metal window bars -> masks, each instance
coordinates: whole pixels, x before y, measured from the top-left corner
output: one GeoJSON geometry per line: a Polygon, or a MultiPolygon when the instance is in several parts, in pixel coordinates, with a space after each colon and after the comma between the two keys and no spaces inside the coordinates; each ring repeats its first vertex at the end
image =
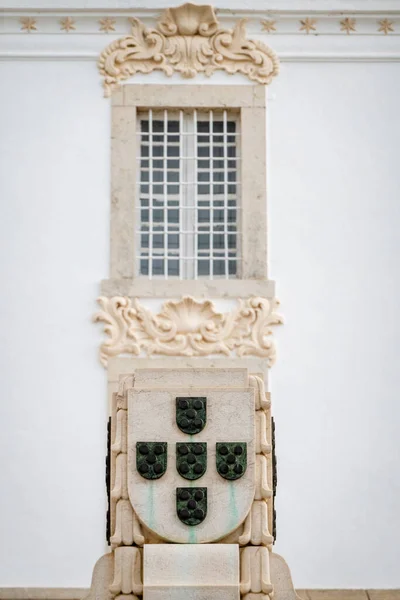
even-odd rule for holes
{"type": "Polygon", "coordinates": [[[182,279],[215,278],[233,278],[238,276],[240,259],[238,246],[239,160],[239,121],[236,114],[226,111],[171,110],[157,111],[148,110],[139,114],[137,131],[139,172],[137,184],[137,254],[138,258],[137,273],[148,278],[178,278],[182,279]]]}

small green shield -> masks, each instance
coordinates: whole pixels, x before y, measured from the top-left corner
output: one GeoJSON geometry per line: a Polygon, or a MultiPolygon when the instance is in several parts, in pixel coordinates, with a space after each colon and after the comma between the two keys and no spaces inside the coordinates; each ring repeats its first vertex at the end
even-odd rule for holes
{"type": "Polygon", "coordinates": [[[206,472],[207,466],[207,443],[191,442],[186,443],[176,443],[176,466],[180,475],[186,479],[191,480],[195,480],[201,477],[206,472]]]}
{"type": "Polygon", "coordinates": [[[149,480],[159,479],[165,473],[167,465],[167,442],[136,442],[136,467],[141,476],[149,480]]]}
{"type": "Polygon", "coordinates": [[[243,442],[225,442],[216,444],[216,467],[219,474],[224,478],[228,480],[236,480],[243,476],[247,467],[247,444],[243,442]]]}
{"type": "Polygon", "coordinates": [[[187,434],[196,434],[204,429],[206,422],[206,397],[176,397],[176,421],[178,426],[181,431],[187,434]]]}
{"type": "Polygon", "coordinates": [[[207,514],[207,488],[203,487],[195,487],[191,488],[176,488],[176,500],[177,514],[179,518],[185,525],[194,526],[200,524],[205,518],[207,514]]]}

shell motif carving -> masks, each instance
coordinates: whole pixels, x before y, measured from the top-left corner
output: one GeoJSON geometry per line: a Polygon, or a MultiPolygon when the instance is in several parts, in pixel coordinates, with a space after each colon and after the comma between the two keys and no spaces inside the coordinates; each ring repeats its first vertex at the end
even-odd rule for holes
{"type": "Polygon", "coordinates": [[[258,297],[238,299],[238,306],[230,313],[221,313],[216,310],[214,304],[208,300],[196,300],[188,295],[179,300],[165,302],[159,314],[154,314],[135,299],[115,296],[111,298],[103,297],[97,298],[101,310],[94,315],[94,321],[104,323],[104,333],[109,337],[100,345],[100,360],[105,367],[109,357],[125,354],[139,355],[204,356],[212,354],[237,355],[237,356],[254,355],[267,358],[270,366],[276,361],[276,349],[272,334],[271,326],[283,323],[282,317],[275,311],[279,304],[277,300],[258,297]]]}
{"type": "Polygon", "coordinates": [[[168,77],[178,71],[184,78],[191,78],[201,72],[210,77],[216,70],[224,70],[230,74],[241,73],[253,81],[267,85],[279,71],[279,62],[277,56],[270,48],[260,41],[246,39],[245,19],[239,20],[232,30],[220,28],[212,7],[208,5],[201,6],[188,3],[179,7],[166,9],[156,28],[148,28],[137,18],[130,18],[132,28],[131,35],[118,39],[107,46],[100,56],[98,63],[99,70],[104,79],[105,96],[109,97],[112,91],[120,82],[133,76],[137,73],[150,73],[155,70],[163,71],[168,77]]]}

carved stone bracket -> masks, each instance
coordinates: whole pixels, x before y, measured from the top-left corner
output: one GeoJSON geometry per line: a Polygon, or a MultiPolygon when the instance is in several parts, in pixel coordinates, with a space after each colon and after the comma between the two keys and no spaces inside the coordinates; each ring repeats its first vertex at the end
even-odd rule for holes
{"type": "Polygon", "coordinates": [[[243,356],[250,355],[265,357],[270,366],[276,361],[276,350],[270,326],[283,323],[282,317],[275,311],[279,303],[276,299],[253,297],[238,300],[238,306],[229,313],[218,312],[210,300],[196,300],[188,295],[179,300],[165,302],[159,314],[154,314],[135,299],[117,296],[112,298],[102,297],[97,299],[102,310],[94,314],[94,321],[104,323],[104,333],[109,337],[100,346],[100,360],[105,367],[109,357],[125,354],[141,355],[200,356],[218,354],[243,356]]]}
{"type": "Polygon", "coordinates": [[[275,53],[266,45],[260,41],[246,39],[245,19],[239,20],[232,30],[220,28],[213,8],[207,4],[202,6],[188,3],[179,7],[166,9],[155,28],[148,29],[138,18],[131,18],[132,33],[109,44],[101,54],[98,63],[99,70],[104,79],[105,97],[109,96],[116,85],[138,73],[150,73],[155,70],[159,70],[170,76],[176,71],[186,78],[192,78],[200,72],[210,77],[216,70],[223,70],[230,74],[240,73],[261,84],[269,84],[274,76],[279,73],[279,62],[275,53]]]}

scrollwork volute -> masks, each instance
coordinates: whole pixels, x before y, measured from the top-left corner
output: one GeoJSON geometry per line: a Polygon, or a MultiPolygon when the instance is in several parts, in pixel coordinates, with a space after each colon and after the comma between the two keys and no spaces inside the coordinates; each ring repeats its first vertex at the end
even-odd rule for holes
{"type": "Polygon", "coordinates": [[[203,73],[208,77],[218,70],[223,70],[230,74],[241,73],[257,83],[268,84],[279,71],[279,62],[275,53],[261,41],[246,39],[245,19],[239,20],[232,30],[220,28],[213,8],[208,5],[201,6],[188,3],[179,7],[166,9],[156,28],[148,28],[137,18],[130,19],[132,27],[131,34],[113,42],[101,53],[98,64],[100,72],[104,79],[105,96],[109,96],[114,88],[121,82],[139,73],[150,73],[155,70],[163,71],[169,77],[176,71],[186,78],[192,78],[198,73],[203,73]]]}

